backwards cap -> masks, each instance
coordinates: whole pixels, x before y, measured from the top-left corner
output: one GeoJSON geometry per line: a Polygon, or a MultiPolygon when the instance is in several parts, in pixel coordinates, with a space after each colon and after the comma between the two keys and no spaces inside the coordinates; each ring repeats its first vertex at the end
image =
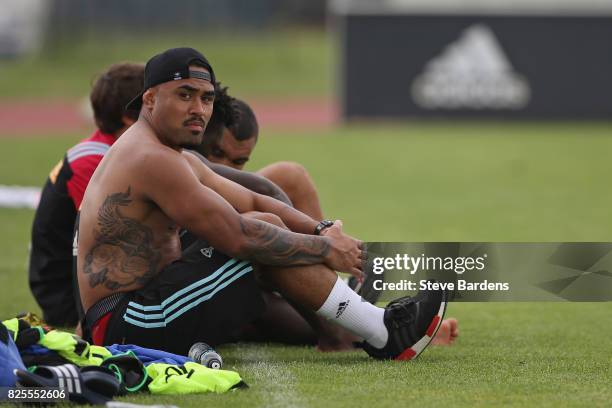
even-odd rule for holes
{"type": "Polygon", "coordinates": [[[142,105],[142,96],[146,90],[154,86],[170,81],[191,78],[196,78],[206,80],[214,84],[215,82],[215,76],[212,68],[208,61],[201,53],[194,49],[186,48],[172,48],[154,56],[146,63],[144,74],[144,90],[127,104],[126,110],[140,110],[142,105]],[[205,72],[189,70],[189,66],[194,64],[204,66],[209,72],[205,72]]]}

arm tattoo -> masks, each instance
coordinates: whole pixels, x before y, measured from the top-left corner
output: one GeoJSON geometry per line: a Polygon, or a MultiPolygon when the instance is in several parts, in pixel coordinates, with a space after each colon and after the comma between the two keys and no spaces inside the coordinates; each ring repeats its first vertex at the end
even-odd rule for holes
{"type": "Polygon", "coordinates": [[[85,257],[84,272],[88,277],[90,287],[102,285],[111,290],[115,290],[135,284],[144,285],[154,275],[161,256],[153,245],[153,234],[151,229],[135,220],[121,214],[120,207],[129,205],[132,201],[130,197],[131,185],[126,192],[112,193],[105,199],[98,212],[98,228],[94,230],[94,245],[85,257]]]}
{"type": "Polygon", "coordinates": [[[285,266],[296,265],[306,265],[323,263],[323,258],[330,252],[330,245],[323,237],[293,233],[262,221],[241,217],[241,229],[247,238],[247,250],[243,257],[265,265],[281,265],[285,266]]]}

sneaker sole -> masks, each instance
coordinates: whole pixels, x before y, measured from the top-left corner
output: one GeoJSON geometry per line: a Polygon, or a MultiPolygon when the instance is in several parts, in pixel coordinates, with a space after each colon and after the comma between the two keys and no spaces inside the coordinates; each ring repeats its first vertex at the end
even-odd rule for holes
{"type": "Polygon", "coordinates": [[[444,317],[448,302],[448,293],[444,292],[444,297],[437,314],[432,320],[424,336],[413,345],[405,350],[394,359],[401,361],[411,360],[419,356],[427,347],[433,339],[439,329],[444,317]]]}

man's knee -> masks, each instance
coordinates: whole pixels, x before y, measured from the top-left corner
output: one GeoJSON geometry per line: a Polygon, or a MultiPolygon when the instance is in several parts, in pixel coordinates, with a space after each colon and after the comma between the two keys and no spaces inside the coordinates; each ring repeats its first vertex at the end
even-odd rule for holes
{"type": "Polygon", "coordinates": [[[274,182],[286,191],[293,189],[302,189],[313,184],[310,175],[304,166],[298,163],[294,162],[283,161],[283,162],[274,163],[260,170],[260,174],[274,182]]]}
{"type": "Polygon", "coordinates": [[[310,180],[310,176],[306,168],[302,164],[295,162],[284,161],[280,162],[271,165],[275,167],[275,171],[287,178],[297,182],[305,180],[310,180]]]}
{"type": "Polygon", "coordinates": [[[301,164],[296,162],[283,161],[281,162],[275,163],[279,170],[286,174],[290,175],[294,177],[299,178],[308,177],[308,172],[305,167],[301,164]]]}

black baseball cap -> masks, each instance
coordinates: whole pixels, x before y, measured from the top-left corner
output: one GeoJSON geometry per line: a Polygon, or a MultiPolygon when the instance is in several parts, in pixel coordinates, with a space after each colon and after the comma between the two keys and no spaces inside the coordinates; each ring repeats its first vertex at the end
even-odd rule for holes
{"type": "Polygon", "coordinates": [[[199,52],[192,48],[182,47],[184,48],[172,48],[154,56],[146,64],[144,72],[144,86],[143,91],[126,105],[126,110],[140,110],[142,106],[142,96],[147,89],[165,82],[189,78],[196,78],[203,79],[215,84],[215,76],[212,67],[206,58],[199,52]],[[198,71],[190,71],[189,66],[194,64],[202,66],[207,69],[209,73],[198,71]]]}

